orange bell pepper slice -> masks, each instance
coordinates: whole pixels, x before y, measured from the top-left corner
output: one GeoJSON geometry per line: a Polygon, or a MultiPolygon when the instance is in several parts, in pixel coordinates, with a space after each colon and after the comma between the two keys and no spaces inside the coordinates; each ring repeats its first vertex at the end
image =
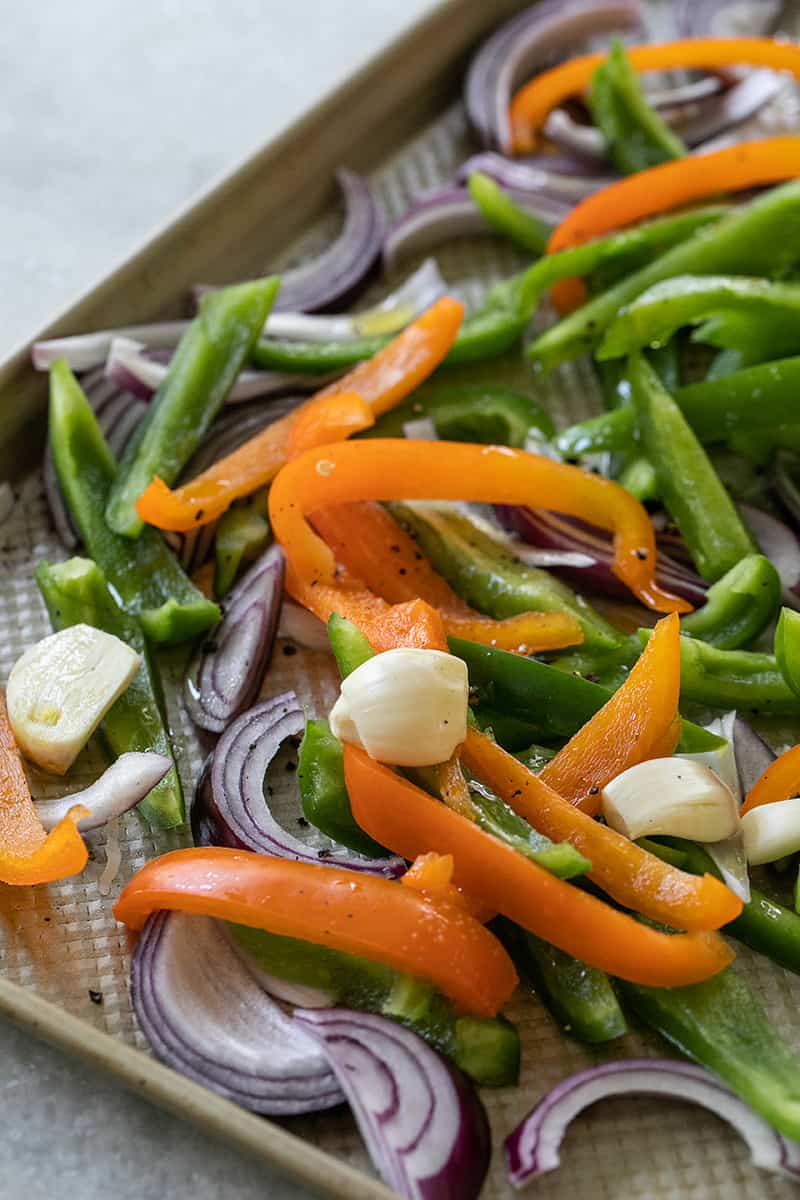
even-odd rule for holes
{"type": "MultiPolygon", "coordinates": [[[[783,181],[800,175],[800,136],[783,136],[748,143],[660,164],[625,178],[596,193],[577,205],[553,233],[546,252],[551,253],[573,247],[674,208],[726,192],[783,181]]],[[[559,312],[568,313],[586,300],[586,291],[582,281],[574,278],[559,281],[552,289],[552,298],[559,312]]],[[[792,47],[794,53],[800,57],[800,48],[792,47]]]]}
{"type": "Polygon", "coordinates": [[[435,303],[380,351],[281,419],[271,425],[184,486],[172,491],[156,476],[136,502],[137,511],[144,520],[162,529],[185,532],[219,518],[234,500],[247,495],[270,482],[287,459],[308,446],[332,441],[373,424],[375,418],[393,407],[417,387],[443,360],[455,339],[465,312],[462,303],[446,295],[435,303]]]}
{"type": "Polygon", "coordinates": [[[544,781],[496,744],[474,729],[469,729],[462,751],[463,764],[532,825],[554,841],[568,841],[592,862],[589,877],[617,902],[653,920],[681,929],[692,931],[717,929],[735,919],[742,910],[742,902],[724,885],[711,875],[693,876],[670,866],[608,827],[600,824],[556,793],[544,781]]]}
{"type": "Polygon", "coordinates": [[[492,1016],[506,1003],[518,981],[514,966],[499,941],[459,904],[436,902],[415,889],[379,877],[222,847],[175,850],[147,863],[123,889],[113,909],[116,919],[137,930],[155,910],[168,909],[210,916],[366,957],[432,983],[464,1011],[484,1016],[492,1016]]]}
{"type": "Polygon", "coordinates": [[[384,508],[374,503],[362,502],[327,507],[312,514],[311,523],[333,552],[336,560],[374,592],[393,604],[419,597],[440,611],[448,635],[479,642],[522,653],[536,653],[577,644],[583,641],[583,632],[577,620],[565,612],[528,612],[499,621],[474,611],[456,594],[422,554],[415,542],[384,508]]]}
{"type": "Polygon", "coordinates": [[[79,874],[85,866],[88,858],[87,848],[77,829],[77,822],[90,814],[83,805],[75,805],[55,828],[47,834],[37,816],[25,774],[20,753],[15,741],[8,717],[4,696],[0,692],[0,882],[13,885],[24,886],[50,882],[79,874]]]}
{"type": "Polygon", "coordinates": [[[592,816],[599,810],[599,791],[628,767],[660,754],[667,739],[674,737],[674,725],[680,690],[680,625],[676,614],[658,622],[646,648],[624,682],[607,703],[586,723],[539,773],[539,778],[563,798],[592,816]]]}
{"type": "Polygon", "coordinates": [[[619,977],[650,986],[680,986],[701,981],[719,972],[732,961],[733,954],[721,937],[708,933],[669,935],[654,930],[573,885],[554,876],[374,760],[352,744],[344,744],[345,779],[354,817],[361,827],[397,853],[412,858],[428,850],[453,856],[456,883],[524,928],[583,961],[619,977]]]}
{"type": "Polygon", "coordinates": [[[335,560],[330,548],[314,533],[305,517],[327,506],[361,500],[442,499],[533,505],[588,519],[595,525],[615,531],[613,571],[645,605],[657,611],[688,611],[688,602],[661,589],[655,579],[656,551],[652,524],[644,507],[618,484],[542,456],[509,447],[399,439],[371,439],[330,444],[305,453],[286,465],[274,481],[269,496],[270,519],[276,539],[281,543],[297,579],[316,586],[336,583],[335,560]]]}
{"type": "MultiPolygon", "coordinates": [[[[795,44],[764,37],[740,38],[696,38],[625,48],[632,65],[638,71],[684,69],[714,69],[727,66],[746,65],[759,66],[789,72],[800,80],[800,48],[795,44]]],[[[537,137],[549,113],[563,102],[589,86],[594,72],[607,58],[607,53],[595,53],[574,58],[536,76],[513,96],[509,112],[514,154],[530,154],[535,150],[537,137]]]]}
{"type": "Polygon", "coordinates": [[[800,792],[800,745],[795,745],[776,758],[753,785],[747,794],[739,814],[743,815],[754,808],[768,803],[779,802],[797,796],[800,792]]]}

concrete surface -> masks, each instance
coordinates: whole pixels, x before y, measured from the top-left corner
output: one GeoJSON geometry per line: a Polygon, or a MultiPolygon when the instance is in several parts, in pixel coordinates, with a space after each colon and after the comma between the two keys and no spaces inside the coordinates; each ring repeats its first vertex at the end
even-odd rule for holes
{"type": "MultiPolygon", "coordinates": [[[[277,132],[434,3],[429,0],[315,0],[97,0],[41,0],[23,5],[0,0],[0,76],[3,92],[0,131],[0,357],[88,287],[197,191],[277,132]]],[[[306,1193],[142,1101],[124,1094],[111,1082],[0,1021],[0,1105],[4,1114],[0,1145],[0,1200],[148,1200],[156,1197],[171,1200],[300,1200],[306,1193]]]]}

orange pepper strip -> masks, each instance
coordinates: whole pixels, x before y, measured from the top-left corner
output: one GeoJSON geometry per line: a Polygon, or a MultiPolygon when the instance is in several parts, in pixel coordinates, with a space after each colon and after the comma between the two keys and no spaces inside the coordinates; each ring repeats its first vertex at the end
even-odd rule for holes
{"type": "Polygon", "coordinates": [[[435,901],[454,904],[462,907],[484,925],[497,914],[481,902],[457,887],[453,882],[454,864],[452,855],[439,855],[431,851],[416,858],[409,869],[399,880],[402,885],[414,888],[435,901]]]}
{"type": "Polygon", "coordinates": [[[690,931],[717,929],[736,918],[742,910],[742,903],[728,888],[710,875],[692,876],[663,862],[613,830],[599,823],[564,799],[520,762],[476,730],[469,729],[462,751],[462,760],[466,767],[535,827],[554,841],[568,841],[592,862],[590,878],[619,903],[659,922],[690,931]]]}
{"type": "Polygon", "coordinates": [[[10,726],[4,697],[0,692],[0,882],[22,886],[51,882],[80,873],[88,860],[88,851],[76,827],[78,821],[89,815],[89,810],[81,805],[73,806],[59,824],[47,835],[37,816],[24,771],[21,757],[10,726]]]}
{"type": "Polygon", "coordinates": [[[316,396],[303,404],[298,408],[288,436],[286,452],[289,459],[325,441],[342,440],[374,425],[375,418],[369,405],[357,392],[349,390],[333,396],[316,396]]]}
{"type": "Polygon", "coordinates": [[[396,852],[411,858],[427,850],[453,855],[456,883],[524,928],[583,961],[619,977],[650,986],[679,986],[700,981],[721,971],[734,957],[725,942],[714,933],[667,935],[646,926],[582,890],[554,876],[374,760],[352,744],[344,744],[345,779],[354,817],[360,826],[396,852]]]}
{"type": "MultiPolygon", "coordinates": [[[[578,204],[552,234],[546,252],[552,253],[572,247],[685,204],[725,192],[782,181],[800,175],[800,136],[784,136],[745,143],[705,154],[663,163],[620,180],[578,204]]],[[[571,311],[586,300],[586,290],[581,280],[565,278],[552,288],[552,298],[560,313],[571,311]]],[[[793,52],[800,58],[800,48],[793,46],[793,52]]]]}
{"type": "Polygon", "coordinates": [[[448,635],[523,653],[535,653],[577,644],[583,641],[583,632],[577,620],[565,612],[531,612],[497,620],[474,611],[450,587],[421,553],[416,543],[382,506],[367,502],[358,502],[321,509],[310,516],[312,525],[333,551],[336,559],[373,591],[391,603],[398,603],[418,597],[441,611],[448,635]]]}
{"type": "Polygon", "coordinates": [[[563,798],[593,816],[599,809],[601,789],[627,768],[654,756],[653,751],[660,751],[668,733],[672,730],[680,693],[680,625],[676,613],[658,622],[646,648],[621,686],[604,706],[576,733],[539,774],[539,778],[563,798]]]}
{"type": "Polygon", "coordinates": [[[270,489],[269,508],[274,534],[283,547],[298,580],[317,585],[335,583],[335,559],[329,547],[312,530],[305,516],[326,507],[356,500],[451,499],[538,506],[584,518],[601,527],[615,531],[613,572],[649,607],[658,611],[688,611],[688,602],[661,589],[655,581],[656,550],[652,523],[642,504],[618,484],[546,457],[507,447],[397,439],[370,439],[325,445],[299,456],[282,469],[270,489]]]}
{"type": "Polygon", "coordinates": [[[366,637],[374,651],[380,652],[400,646],[448,650],[447,640],[440,613],[420,599],[396,605],[391,605],[367,589],[358,586],[350,587],[321,583],[316,584],[300,579],[288,562],[286,573],[286,589],[290,596],[326,623],[332,613],[336,613],[352,621],[366,637]]]}
{"type": "Polygon", "coordinates": [[[222,847],[175,850],[147,863],[123,889],[113,911],[117,919],[134,929],[141,929],[149,915],[162,908],[210,916],[363,956],[429,981],[465,1011],[485,1016],[494,1015],[509,998],[518,980],[514,966],[497,939],[459,904],[435,902],[414,889],[379,877],[222,847]]]}
{"type": "Polygon", "coordinates": [[[445,295],[381,350],[298,408],[270,426],[181,488],[171,490],[156,476],[137,501],[136,510],[144,520],[160,528],[175,531],[187,531],[216,519],[237,499],[269,483],[292,452],[311,445],[329,442],[372,424],[375,418],[393,407],[417,387],[436,368],[449,351],[463,319],[464,309],[460,302],[445,295]],[[359,427],[355,405],[349,425],[338,404],[328,409],[325,402],[353,393],[369,410],[369,419],[359,427]],[[301,426],[296,436],[293,431],[296,423],[301,426]]]}
{"type": "MultiPolygon", "coordinates": [[[[746,64],[790,72],[800,80],[800,46],[763,37],[742,38],[696,38],[625,48],[632,65],[638,71],[700,68],[709,69],[746,64]]],[[[514,154],[531,154],[536,148],[537,135],[551,110],[590,85],[594,70],[607,59],[607,53],[595,53],[571,59],[561,65],[537,75],[514,95],[509,111],[514,154]]]]}
{"type": "Polygon", "coordinates": [[[795,745],[779,756],[762,774],[748,792],[740,811],[740,816],[754,808],[768,803],[779,802],[797,796],[800,792],[800,745],[795,745]]]}
{"type": "Polygon", "coordinates": [[[672,756],[675,752],[680,741],[682,732],[682,718],[677,714],[665,732],[663,738],[654,743],[648,758],[652,759],[672,756]]]}

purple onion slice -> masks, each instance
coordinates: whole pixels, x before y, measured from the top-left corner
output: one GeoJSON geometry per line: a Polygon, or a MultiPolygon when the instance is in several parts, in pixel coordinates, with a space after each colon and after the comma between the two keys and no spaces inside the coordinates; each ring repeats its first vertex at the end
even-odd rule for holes
{"type": "Polygon", "coordinates": [[[609,165],[605,138],[600,130],[592,125],[582,123],[574,119],[566,109],[556,107],[548,114],[543,129],[543,134],[560,148],[589,164],[608,169],[609,165]]]}
{"type": "Polygon", "coordinates": [[[686,114],[685,110],[665,111],[661,114],[678,133],[689,147],[698,147],[709,140],[756,115],[764,106],[774,99],[785,84],[780,74],[766,70],[758,70],[750,73],[729,89],[700,103],[693,114],[686,114]]]}
{"type": "Polygon", "coordinates": [[[293,692],[287,692],[259,704],[240,715],[223,733],[198,782],[191,818],[194,840],[196,845],[222,845],[320,865],[324,864],[394,878],[404,874],[405,864],[398,858],[368,859],[333,843],[334,849],[317,850],[292,834],[278,822],[263,792],[266,771],[285,740],[299,737],[305,726],[305,714],[293,692]]]}
{"type": "Polygon", "coordinates": [[[572,204],[615,182],[618,176],[608,173],[604,174],[586,164],[576,163],[570,173],[558,168],[558,160],[555,167],[551,167],[551,163],[556,161],[546,157],[531,159],[509,159],[496,152],[486,151],[470,156],[460,167],[457,174],[458,183],[466,183],[473,172],[478,171],[491,177],[502,187],[532,193],[539,192],[546,196],[558,197],[572,204]]]}
{"type": "MultiPolygon", "coordinates": [[[[579,553],[590,558],[591,563],[581,567],[562,566],[553,569],[580,588],[588,588],[613,598],[630,599],[630,592],[612,572],[613,542],[610,533],[575,519],[543,510],[516,506],[497,506],[496,511],[501,524],[521,537],[525,542],[551,550],[579,553]]],[[[693,571],[660,552],[658,556],[656,577],[660,585],[698,605],[704,603],[708,586],[693,571]]]]}
{"type": "Polygon", "coordinates": [[[509,1179],[515,1188],[522,1188],[530,1181],[558,1167],[562,1140],[572,1120],[586,1108],[599,1101],[623,1095],[655,1095],[698,1104],[729,1123],[748,1145],[753,1164],[763,1169],[784,1174],[794,1179],[800,1178],[800,1144],[783,1137],[721,1082],[700,1066],[671,1059],[631,1059],[602,1064],[572,1075],[552,1088],[511,1134],[505,1144],[509,1179]]]}
{"type": "Polygon", "coordinates": [[[35,801],[36,812],[45,830],[50,831],[65,817],[74,805],[83,804],[92,814],[78,822],[77,828],[82,832],[87,832],[101,827],[111,820],[128,811],[144,799],[175,764],[168,756],[153,752],[129,752],[123,754],[92,784],[78,792],[61,798],[35,801]]]}
{"type": "Polygon", "coordinates": [[[470,121],[483,145],[510,154],[512,141],[508,117],[508,108],[514,89],[537,71],[549,64],[554,54],[575,49],[575,43],[593,35],[638,25],[641,17],[640,7],[636,0],[541,0],[502,26],[484,42],[472,60],[467,75],[465,89],[465,104],[470,121]]]}
{"type": "Polygon", "coordinates": [[[343,1102],[344,1096],[324,1056],[310,1037],[263,991],[232,946],[222,924],[210,918],[160,910],[148,919],[134,952],[131,965],[131,1001],[140,1026],[157,1057],[181,1073],[254,1112],[272,1115],[293,1115],[325,1110],[343,1102]]]}
{"type": "Polygon", "coordinates": [[[767,33],[771,31],[783,8],[782,0],[676,0],[673,6],[673,15],[678,37],[751,36],[767,33]]]}
{"type": "Polygon", "coordinates": [[[347,1098],[375,1168],[390,1188],[409,1200],[473,1200],[478,1197],[488,1171],[491,1151],[491,1137],[485,1109],[468,1079],[414,1033],[388,1018],[344,1009],[295,1010],[294,1021],[319,1043],[347,1098]]]}
{"type": "Polygon", "coordinates": [[[277,629],[283,590],[285,561],[280,547],[273,543],[252,566],[231,591],[223,607],[222,620],[207,642],[198,649],[189,668],[184,693],[186,708],[195,724],[211,732],[220,733],[232,719],[246,707],[257,694],[270,657],[277,629]]]}
{"type": "MultiPolygon", "coordinates": [[[[383,262],[386,270],[392,270],[401,258],[426,252],[443,241],[459,237],[488,235],[492,232],[465,187],[448,184],[419,194],[406,212],[389,230],[383,244],[383,262]]],[[[555,225],[559,224],[574,207],[573,202],[554,195],[508,188],[508,196],[523,209],[555,225]]]]}
{"type": "MultiPolygon", "coordinates": [[[[800,542],[792,529],[783,522],[768,512],[747,504],[739,504],[738,508],[748,527],[754,535],[763,554],[770,559],[778,574],[785,591],[796,592],[800,586],[800,542]]],[[[794,603],[798,599],[795,594],[794,603]]]]}

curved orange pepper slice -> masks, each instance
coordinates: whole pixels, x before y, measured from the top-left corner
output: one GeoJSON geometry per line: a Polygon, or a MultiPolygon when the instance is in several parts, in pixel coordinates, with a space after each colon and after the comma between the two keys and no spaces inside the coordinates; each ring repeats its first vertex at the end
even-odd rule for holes
{"type": "Polygon", "coordinates": [[[437,902],[412,888],[375,876],[220,847],[174,850],[146,864],[123,889],[113,909],[117,919],[134,929],[140,929],[150,914],[162,908],[210,916],[367,957],[432,983],[466,1012],[493,1016],[509,998],[518,980],[514,966],[497,939],[460,904],[437,902]]]}
{"type": "MultiPolygon", "coordinates": [[[[800,80],[800,46],[764,37],[738,38],[696,38],[625,48],[632,65],[637,71],[683,69],[713,69],[725,66],[746,65],[760,66],[790,72],[800,80]]],[[[513,96],[509,112],[514,154],[529,154],[535,150],[538,133],[551,110],[588,86],[597,67],[607,59],[607,53],[595,53],[574,58],[536,76],[513,96]]]]}
{"type": "Polygon", "coordinates": [[[680,690],[680,625],[676,614],[658,622],[646,648],[614,695],[569,741],[539,773],[539,778],[563,798],[591,815],[599,811],[599,791],[621,772],[645,759],[661,755],[668,738],[673,738],[680,690]]]}
{"type": "MultiPolygon", "coordinates": [[[[800,136],[782,136],[755,142],[742,143],[728,148],[664,163],[625,178],[596,193],[577,205],[553,233],[546,252],[553,253],[575,246],[671,209],[724,192],[783,181],[800,175],[800,136]]],[[[558,312],[567,313],[585,301],[587,292],[581,280],[573,278],[559,281],[552,289],[552,297],[558,312]]],[[[794,51],[800,56],[800,47],[794,51]]]]}
{"type": "Polygon", "coordinates": [[[10,726],[4,696],[0,692],[0,882],[21,886],[51,882],[81,873],[88,859],[87,848],[76,827],[78,821],[91,814],[82,804],[73,806],[59,824],[47,834],[37,816],[24,771],[21,757],[10,726]]]}
{"type": "Polygon", "coordinates": [[[427,851],[453,855],[456,883],[497,911],[571,955],[623,979],[658,987],[680,986],[701,981],[721,971],[734,956],[722,938],[710,933],[668,935],[654,930],[582,890],[554,876],[374,760],[352,744],[344,744],[345,779],[355,819],[362,828],[397,853],[412,858],[427,851]]]}
{"type": "Polygon", "coordinates": [[[323,508],[356,500],[444,499],[533,505],[589,519],[595,525],[615,531],[613,571],[647,607],[660,611],[688,611],[688,602],[661,589],[655,579],[656,551],[653,527],[644,507],[618,484],[545,457],[509,447],[399,439],[372,439],[328,444],[299,456],[282,469],[270,489],[269,505],[272,528],[293,567],[296,580],[315,585],[336,583],[334,555],[324,541],[314,533],[305,517],[323,508]]]}
{"type": "Polygon", "coordinates": [[[394,604],[417,598],[423,599],[441,612],[447,634],[521,653],[536,653],[577,644],[583,641],[583,632],[577,620],[569,614],[560,612],[531,612],[497,620],[474,611],[455,593],[420,551],[416,543],[382,506],[368,502],[356,502],[323,509],[311,514],[312,525],[333,551],[337,561],[375,593],[394,604]]]}
{"type": "Polygon", "coordinates": [[[767,803],[778,802],[800,795],[800,745],[795,745],[776,758],[748,791],[739,814],[743,815],[752,809],[767,803]]]}
{"type": "Polygon", "coordinates": [[[332,441],[372,424],[375,418],[393,407],[430,375],[450,350],[463,318],[464,308],[460,302],[446,295],[437,301],[384,348],[295,410],[271,425],[184,486],[171,491],[163,481],[155,477],[136,502],[137,512],[145,521],[165,530],[185,532],[219,518],[234,500],[247,495],[270,482],[290,455],[310,445],[332,441]],[[344,406],[324,402],[355,393],[369,412],[348,400],[344,406]],[[343,419],[349,405],[352,415],[343,419]],[[360,410],[364,424],[358,424],[360,410]]]}
{"type": "Polygon", "coordinates": [[[741,911],[742,903],[728,888],[710,875],[692,876],[663,862],[613,830],[599,823],[563,798],[520,762],[476,730],[469,729],[462,751],[463,764],[537,829],[555,841],[568,841],[592,862],[590,878],[619,903],[653,920],[690,931],[717,929],[735,919],[741,911]]]}

